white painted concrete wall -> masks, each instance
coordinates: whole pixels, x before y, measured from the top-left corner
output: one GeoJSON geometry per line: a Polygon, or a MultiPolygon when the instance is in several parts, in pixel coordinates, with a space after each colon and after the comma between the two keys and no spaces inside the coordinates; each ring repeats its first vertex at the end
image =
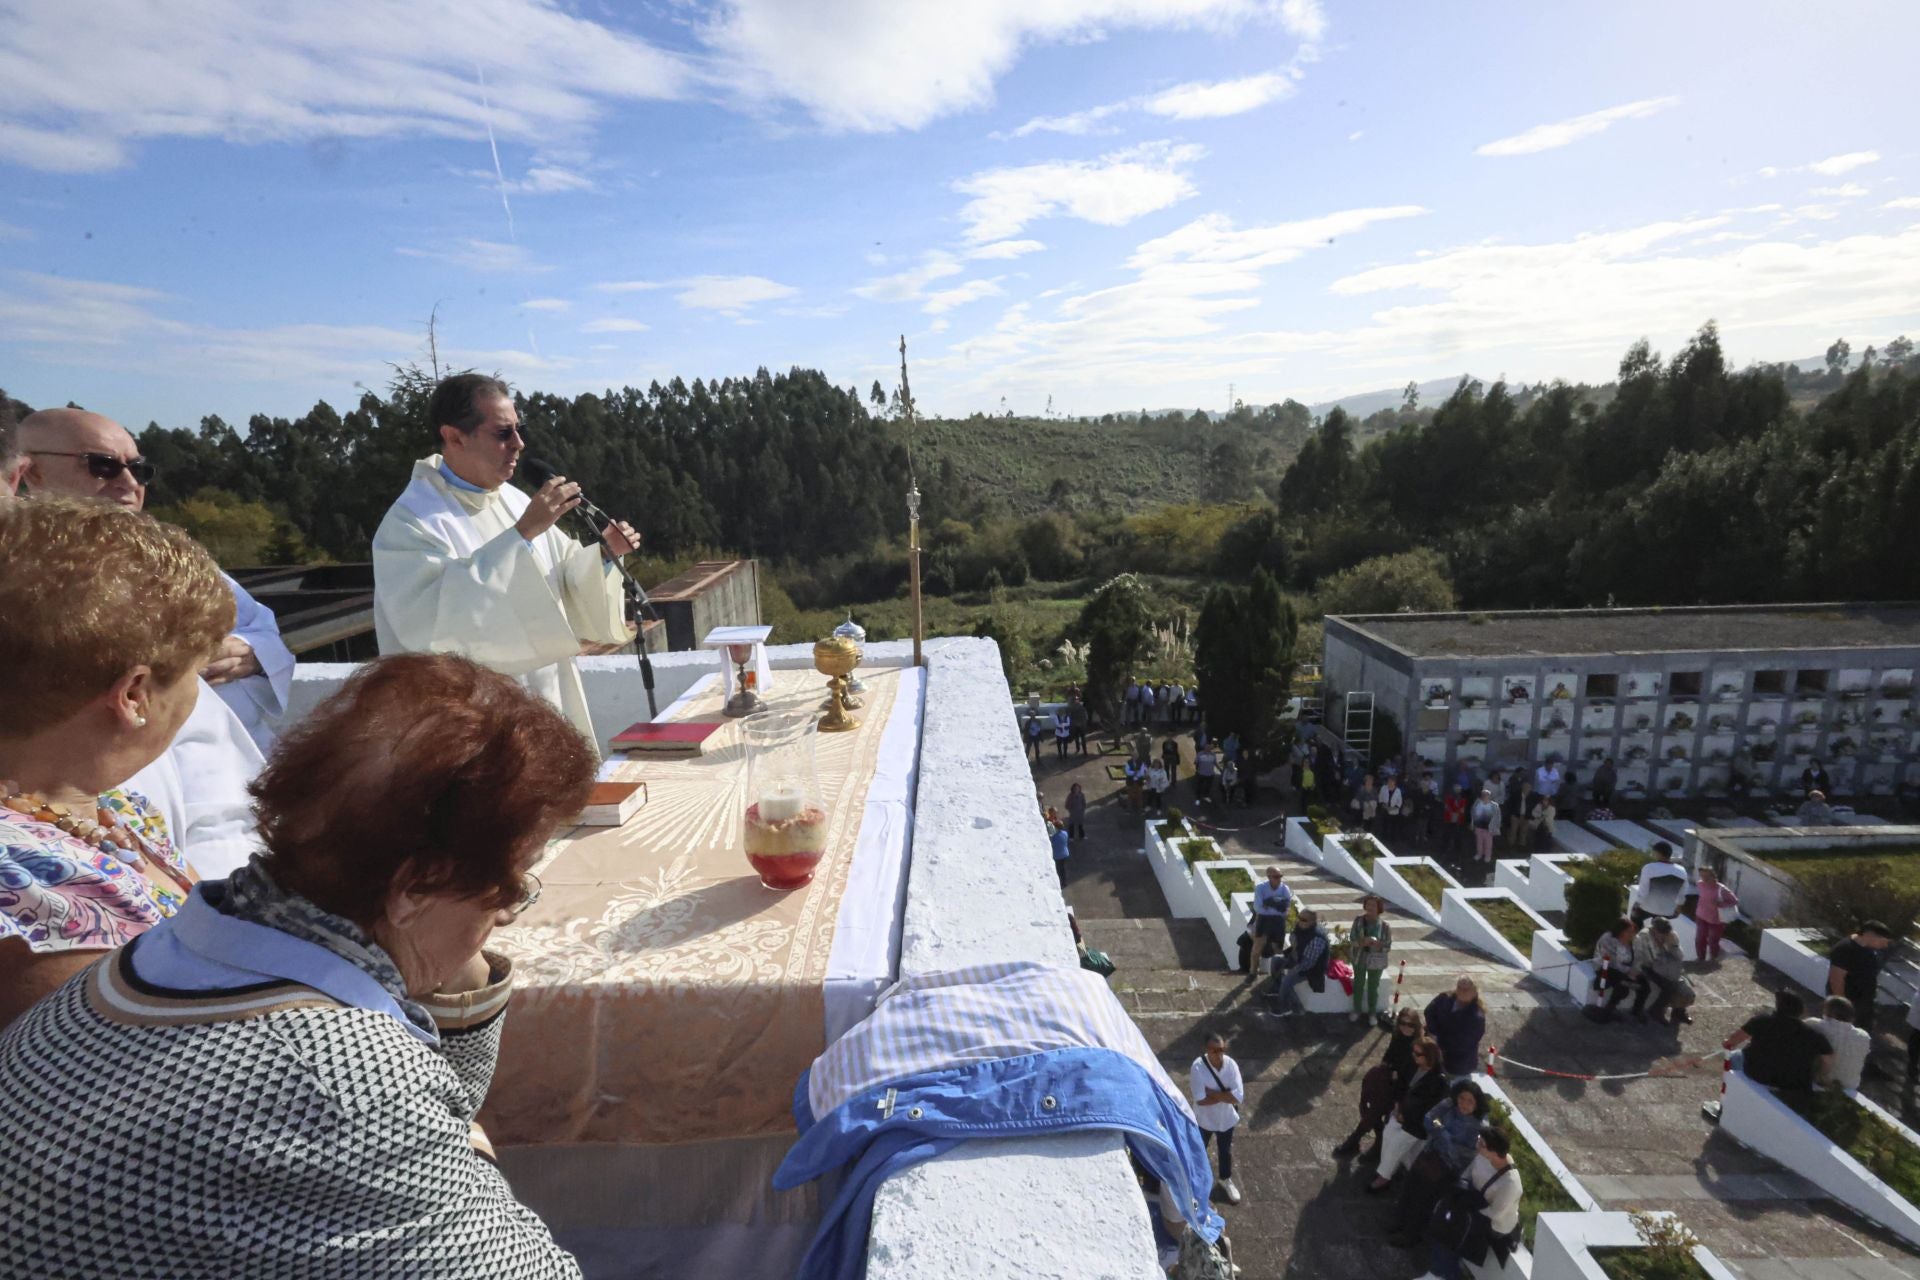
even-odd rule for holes
{"type": "MultiPolygon", "coordinates": [[[[1747,1079],[1736,1058],[1734,1069],[1726,1073],[1720,1127],[1727,1135],[1803,1177],[1846,1206],[1889,1229],[1909,1243],[1920,1247],[1920,1211],[1776,1098],[1770,1090],[1747,1079]]],[[[1892,1116],[1865,1098],[1853,1093],[1854,1100],[1918,1144],[1920,1139],[1892,1116]]]]}
{"type": "MultiPolygon", "coordinates": [[[[988,961],[1027,959],[1066,967],[1078,963],[1029,770],[1015,731],[1012,703],[992,641],[950,638],[929,643],[928,691],[901,963],[902,975],[937,972],[988,961]]],[[[1147,1210],[1117,1134],[1088,1134],[976,1141],[886,1181],[874,1199],[868,1280],[1075,1280],[1093,1276],[1160,1277],[1147,1210]]]]}
{"type": "MultiPolygon", "coordinates": [[[[1590,1254],[1593,1249],[1642,1247],[1642,1242],[1630,1214],[1619,1212],[1542,1213],[1537,1220],[1532,1280],[1607,1280],[1606,1274],[1590,1254]]],[[[1694,1249],[1694,1257],[1709,1280],[1734,1280],[1734,1274],[1705,1246],[1694,1249]]]]}

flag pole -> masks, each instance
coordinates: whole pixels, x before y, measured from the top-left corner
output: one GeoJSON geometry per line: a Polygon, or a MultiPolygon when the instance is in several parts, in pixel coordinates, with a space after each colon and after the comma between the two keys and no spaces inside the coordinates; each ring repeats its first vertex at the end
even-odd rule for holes
{"type": "Polygon", "coordinates": [[[923,666],[924,621],[921,576],[920,518],[921,496],[913,470],[911,445],[914,431],[914,411],[908,378],[905,336],[900,337],[901,370],[900,401],[908,432],[908,452],[910,468],[910,489],[907,496],[909,520],[909,566],[912,613],[913,662],[916,667],[923,666]]]}

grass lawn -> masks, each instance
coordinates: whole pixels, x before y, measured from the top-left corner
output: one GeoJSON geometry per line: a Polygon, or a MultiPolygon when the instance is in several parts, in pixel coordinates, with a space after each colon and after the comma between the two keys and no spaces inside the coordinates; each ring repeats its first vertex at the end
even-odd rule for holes
{"type": "Polygon", "coordinates": [[[1581,1207],[1566,1190],[1522,1132],[1511,1120],[1511,1109],[1498,1098],[1489,1098],[1490,1118],[1509,1135],[1510,1155],[1522,1184],[1520,1219],[1524,1239],[1529,1248],[1533,1247],[1537,1215],[1542,1212],[1577,1212],[1581,1207]]]}
{"type": "Polygon", "coordinates": [[[1844,1094],[1822,1091],[1809,1102],[1798,1102],[1781,1095],[1781,1100],[1794,1108],[1820,1132],[1912,1204],[1920,1205],[1920,1147],[1891,1125],[1844,1094]]]}
{"type": "Polygon", "coordinates": [[[1374,861],[1379,856],[1379,846],[1369,837],[1363,833],[1339,835],[1335,837],[1340,846],[1352,857],[1367,874],[1372,875],[1374,861]]]}
{"type": "Polygon", "coordinates": [[[1256,887],[1252,875],[1244,869],[1237,868],[1208,868],[1207,873],[1219,895],[1223,903],[1231,903],[1233,893],[1252,893],[1256,887]]]}
{"type": "Polygon", "coordinates": [[[1673,1251],[1657,1252],[1641,1247],[1591,1249],[1591,1255],[1609,1280],[1706,1280],[1707,1273],[1690,1254],[1673,1251]]]}
{"type": "Polygon", "coordinates": [[[1221,850],[1216,842],[1208,838],[1191,838],[1178,841],[1177,847],[1182,855],[1189,864],[1220,860],[1221,850]]]}
{"type": "Polygon", "coordinates": [[[1920,847],[1890,845],[1863,852],[1855,848],[1770,850],[1749,853],[1791,876],[1812,870],[1850,872],[1870,864],[1886,863],[1903,888],[1920,890],[1920,847]]]}
{"type": "Polygon", "coordinates": [[[1511,900],[1500,898],[1470,899],[1473,907],[1524,957],[1531,957],[1533,933],[1539,928],[1539,924],[1527,911],[1511,900]]]}
{"type": "Polygon", "coordinates": [[[1408,884],[1437,910],[1441,904],[1443,891],[1450,885],[1432,868],[1421,865],[1400,865],[1393,868],[1408,884]]]}

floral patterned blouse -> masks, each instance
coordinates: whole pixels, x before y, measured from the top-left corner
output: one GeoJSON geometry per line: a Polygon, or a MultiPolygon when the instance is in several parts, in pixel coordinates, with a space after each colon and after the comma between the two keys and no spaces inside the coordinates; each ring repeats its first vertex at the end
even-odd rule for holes
{"type": "MultiPolygon", "coordinates": [[[[176,912],[185,898],[179,887],[161,876],[152,879],[139,868],[50,826],[0,806],[0,938],[21,937],[35,953],[116,948],[176,912]]],[[[184,878],[191,878],[183,857],[174,849],[163,815],[138,793],[116,790],[101,795],[99,804],[114,813],[184,878]]]]}

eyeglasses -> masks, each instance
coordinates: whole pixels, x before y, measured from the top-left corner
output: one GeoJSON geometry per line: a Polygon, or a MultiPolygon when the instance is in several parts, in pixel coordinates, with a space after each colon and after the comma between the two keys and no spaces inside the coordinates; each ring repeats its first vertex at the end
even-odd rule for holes
{"type": "Polygon", "coordinates": [[[505,909],[508,914],[509,922],[516,920],[539,901],[543,888],[542,881],[531,871],[521,874],[521,894],[514,903],[505,909]]]}
{"type": "Polygon", "coordinates": [[[124,471],[130,474],[136,483],[145,486],[151,483],[157,474],[156,465],[143,457],[126,460],[105,453],[28,450],[31,455],[71,457],[84,459],[89,473],[93,478],[103,481],[115,480],[124,471]]]}

